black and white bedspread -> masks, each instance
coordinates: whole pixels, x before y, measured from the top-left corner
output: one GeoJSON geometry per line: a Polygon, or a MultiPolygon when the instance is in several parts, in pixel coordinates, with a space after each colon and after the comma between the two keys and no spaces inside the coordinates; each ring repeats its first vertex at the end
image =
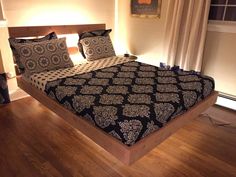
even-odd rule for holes
{"type": "Polygon", "coordinates": [[[129,62],[81,74],[77,74],[66,78],[60,78],[56,80],[47,82],[45,89],[47,95],[61,104],[68,109],[76,114],[81,116],[92,124],[113,136],[127,145],[130,146],[149,134],[161,128],[169,121],[173,119],[178,115],[184,112],[209,95],[214,89],[214,82],[212,78],[191,72],[168,70],[134,61],[129,62]]]}

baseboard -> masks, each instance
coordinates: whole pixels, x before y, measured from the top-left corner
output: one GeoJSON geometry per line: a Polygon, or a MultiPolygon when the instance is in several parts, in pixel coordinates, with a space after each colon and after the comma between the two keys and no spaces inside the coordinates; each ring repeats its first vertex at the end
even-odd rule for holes
{"type": "Polygon", "coordinates": [[[28,97],[29,95],[21,89],[19,88],[15,90],[11,90],[9,93],[11,102],[12,101],[14,101],[28,97]]]}
{"type": "Polygon", "coordinates": [[[216,105],[217,105],[228,108],[229,109],[235,110],[236,112],[236,100],[228,98],[225,97],[220,95],[220,97],[219,95],[216,103],[216,105]]]}

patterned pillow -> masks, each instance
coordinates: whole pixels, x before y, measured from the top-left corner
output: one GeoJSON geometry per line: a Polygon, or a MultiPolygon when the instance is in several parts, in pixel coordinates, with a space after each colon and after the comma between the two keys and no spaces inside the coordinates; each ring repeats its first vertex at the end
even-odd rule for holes
{"type": "Polygon", "coordinates": [[[22,64],[21,62],[20,64],[20,57],[15,48],[14,47],[15,44],[30,43],[36,42],[40,42],[53,39],[57,39],[57,36],[55,32],[52,32],[50,33],[45,36],[41,38],[26,39],[18,38],[12,38],[12,37],[8,39],[9,41],[10,47],[12,51],[14,58],[15,61],[20,71],[20,73],[24,73],[24,68],[22,64]]]}
{"type": "Polygon", "coordinates": [[[66,43],[66,38],[62,38],[58,39],[54,39],[46,41],[39,42],[29,43],[14,44],[13,46],[18,54],[19,54],[19,60],[22,64],[25,70],[25,75],[28,76],[34,73],[38,73],[44,71],[52,70],[69,67],[73,67],[74,66],[69,56],[66,43]]]}
{"type": "Polygon", "coordinates": [[[116,55],[113,47],[112,42],[110,38],[110,36],[99,36],[95,37],[90,37],[82,39],[81,42],[84,51],[86,56],[86,59],[90,61],[98,59],[103,58],[114,56],[116,55]]]}
{"type": "Polygon", "coordinates": [[[79,39],[78,46],[79,50],[84,58],[86,58],[86,55],[84,54],[83,47],[80,41],[85,38],[89,37],[102,36],[109,36],[109,34],[112,30],[113,29],[108,29],[106,30],[102,29],[100,30],[96,30],[92,31],[84,32],[80,34],[79,35],[79,39]]]}

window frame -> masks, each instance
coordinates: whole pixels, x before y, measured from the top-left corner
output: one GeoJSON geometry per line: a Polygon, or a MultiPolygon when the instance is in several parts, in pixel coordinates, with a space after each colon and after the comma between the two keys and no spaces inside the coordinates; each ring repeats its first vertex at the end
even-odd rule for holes
{"type": "Polygon", "coordinates": [[[210,4],[210,9],[213,5],[213,7],[225,7],[224,10],[224,12],[222,20],[209,20],[209,16],[208,19],[208,31],[218,32],[229,33],[236,33],[236,21],[231,21],[225,20],[226,11],[227,7],[236,7],[236,4],[230,4],[229,6],[228,1],[230,0],[225,0],[227,1],[223,4],[210,4]]]}
{"type": "Polygon", "coordinates": [[[212,20],[208,20],[208,27],[207,31],[217,32],[228,33],[235,33],[236,35],[236,21],[226,21],[212,20]]]}
{"type": "Polygon", "coordinates": [[[227,21],[232,22],[236,22],[236,20],[225,20],[226,13],[227,11],[227,7],[235,7],[236,9],[236,4],[228,4],[229,2],[229,0],[225,0],[227,1],[223,4],[212,4],[211,2],[210,7],[211,10],[211,7],[224,7],[224,10],[222,20],[212,20],[212,19],[208,21],[218,21],[229,22],[227,21]]]}

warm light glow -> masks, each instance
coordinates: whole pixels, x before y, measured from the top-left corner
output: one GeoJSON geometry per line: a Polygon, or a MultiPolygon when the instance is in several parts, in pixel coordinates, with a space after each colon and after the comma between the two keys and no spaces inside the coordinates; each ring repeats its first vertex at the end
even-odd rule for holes
{"type": "Polygon", "coordinates": [[[83,57],[80,53],[80,52],[75,53],[77,54],[71,54],[70,57],[71,59],[74,64],[74,65],[83,64],[81,63],[86,63],[87,61],[87,60],[83,58],[83,57]]]}
{"type": "Polygon", "coordinates": [[[158,58],[153,58],[153,56],[148,56],[144,54],[145,55],[139,55],[137,61],[144,63],[151,64],[149,65],[159,66],[161,61],[161,60],[156,59],[158,58]]]}
{"type": "Polygon", "coordinates": [[[68,47],[68,51],[70,55],[74,55],[74,54],[78,53],[79,50],[77,46],[73,46],[75,47],[68,47]]]}
{"type": "Polygon", "coordinates": [[[2,61],[1,61],[3,66],[4,72],[9,73],[11,73],[12,76],[15,76],[15,72],[13,60],[12,55],[11,49],[10,49],[8,41],[9,35],[7,26],[3,27],[4,26],[0,27],[0,39],[1,39],[0,43],[1,55],[2,61]]]}
{"type": "Polygon", "coordinates": [[[68,47],[77,47],[78,46],[78,42],[79,38],[78,34],[64,34],[62,35],[58,35],[59,38],[66,37],[67,48],[68,47]]]}
{"type": "Polygon", "coordinates": [[[79,38],[78,34],[64,34],[62,35],[58,35],[59,38],[66,37],[66,41],[68,49],[68,51],[70,55],[70,57],[75,65],[76,65],[86,62],[86,61],[83,57],[78,50],[78,42],[79,38]]]}
{"type": "MultiPolygon", "coordinates": [[[[19,9],[18,11],[22,14],[19,16],[17,16],[17,21],[14,22],[14,25],[25,25],[25,24],[30,26],[51,25],[59,25],[78,24],[84,24],[93,23],[95,22],[97,17],[93,16],[92,13],[85,8],[81,7],[83,6],[78,6],[73,3],[65,3],[62,1],[57,1],[55,5],[53,1],[46,1],[42,2],[38,1],[33,1],[34,5],[28,5],[30,6],[26,9],[28,10],[23,10],[19,9]]],[[[19,2],[15,2],[17,3],[21,3],[20,0],[19,2]]],[[[15,11],[12,12],[15,13],[15,11]]]]}
{"type": "Polygon", "coordinates": [[[116,53],[117,54],[123,54],[127,51],[126,46],[128,44],[123,45],[124,43],[122,42],[120,37],[125,34],[124,33],[125,27],[124,29],[120,27],[119,20],[119,0],[115,0],[115,20],[114,25],[115,41],[114,45],[116,53]]]}

